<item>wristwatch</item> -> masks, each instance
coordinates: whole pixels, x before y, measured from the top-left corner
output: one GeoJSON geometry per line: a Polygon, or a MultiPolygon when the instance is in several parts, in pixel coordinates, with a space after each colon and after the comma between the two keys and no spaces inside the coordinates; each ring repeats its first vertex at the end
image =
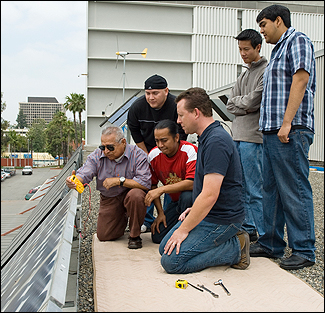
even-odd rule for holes
{"type": "Polygon", "coordinates": [[[120,186],[124,186],[123,185],[125,181],[125,177],[121,177],[119,178],[120,182],[120,186]]]}

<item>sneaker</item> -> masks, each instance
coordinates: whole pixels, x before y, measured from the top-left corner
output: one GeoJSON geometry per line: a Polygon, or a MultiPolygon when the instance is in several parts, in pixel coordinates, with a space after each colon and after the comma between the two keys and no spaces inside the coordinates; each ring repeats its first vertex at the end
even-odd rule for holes
{"type": "Polygon", "coordinates": [[[231,265],[232,268],[244,270],[245,269],[250,265],[250,256],[249,252],[250,246],[250,241],[248,233],[244,231],[239,231],[236,235],[238,238],[240,242],[241,250],[241,258],[239,262],[239,263],[231,265]]]}
{"type": "Polygon", "coordinates": [[[150,227],[147,227],[144,223],[141,227],[141,233],[151,232],[149,231],[151,231],[150,227]]]}
{"type": "Polygon", "coordinates": [[[142,248],[142,240],[139,235],[138,237],[132,238],[133,237],[129,237],[128,248],[131,249],[137,249],[142,248]]]}

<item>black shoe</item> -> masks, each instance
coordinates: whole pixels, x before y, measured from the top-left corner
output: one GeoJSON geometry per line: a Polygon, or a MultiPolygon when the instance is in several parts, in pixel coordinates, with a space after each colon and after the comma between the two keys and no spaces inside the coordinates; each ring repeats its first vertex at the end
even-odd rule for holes
{"type": "Polygon", "coordinates": [[[267,252],[267,251],[262,248],[260,244],[256,242],[257,243],[252,243],[250,246],[250,256],[253,257],[262,257],[273,258],[277,258],[277,257],[272,255],[272,254],[267,252]]]}
{"type": "Polygon", "coordinates": [[[256,230],[255,230],[251,233],[249,233],[250,242],[254,242],[258,240],[258,235],[256,230]]]}
{"type": "Polygon", "coordinates": [[[232,268],[244,270],[245,269],[250,265],[250,255],[249,251],[250,247],[249,235],[245,231],[241,231],[236,234],[241,244],[241,258],[239,262],[239,263],[231,265],[232,268]]]}
{"type": "Polygon", "coordinates": [[[131,249],[137,249],[142,248],[142,240],[139,235],[138,237],[132,238],[133,237],[129,237],[128,248],[131,249]]]}
{"type": "Polygon", "coordinates": [[[293,270],[300,269],[306,267],[313,266],[315,263],[297,255],[291,255],[290,257],[280,262],[280,267],[286,270],[293,270]]]}

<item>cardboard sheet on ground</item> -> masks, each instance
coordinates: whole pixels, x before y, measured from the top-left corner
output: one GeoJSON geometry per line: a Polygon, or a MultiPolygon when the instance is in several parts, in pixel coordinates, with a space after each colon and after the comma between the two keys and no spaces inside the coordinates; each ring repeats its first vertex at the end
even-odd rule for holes
{"type": "Polygon", "coordinates": [[[96,312],[191,312],[205,311],[226,312],[234,311],[253,312],[273,311],[284,312],[311,312],[324,311],[324,297],[307,284],[289,272],[280,268],[277,264],[266,258],[251,258],[251,264],[247,270],[236,270],[228,266],[212,267],[199,272],[185,275],[175,274],[167,274],[160,264],[160,257],[157,244],[152,243],[150,233],[141,234],[143,246],[141,249],[127,249],[128,238],[127,234],[115,241],[100,242],[95,233],[93,238],[94,298],[96,312]],[[190,286],[185,289],[175,288],[176,279],[185,279],[193,285],[202,284],[220,296],[216,298],[206,291],[201,292],[190,286]],[[232,295],[228,296],[221,286],[215,286],[213,282],[223,279],[224,284],[232,295]]]}

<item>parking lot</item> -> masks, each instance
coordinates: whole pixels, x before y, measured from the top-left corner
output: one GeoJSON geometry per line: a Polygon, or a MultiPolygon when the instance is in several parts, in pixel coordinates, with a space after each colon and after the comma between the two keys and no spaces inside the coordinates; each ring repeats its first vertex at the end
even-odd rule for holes
{"type": "Polygon", "coordinates": [[[4,200],[24,200],[25,195],[31,189],[36,186],[41,185],[48,179],[59,174],[61,169],[58,169],[46,167],[40,168],[33,168],[33,175],[22,175],[22,169],[16,169],[16,175],[12,176],[13,177],[7,178],[1,182],[1,209],[5,205],[4,200]]]}
{"type": "Polygon", "coordinates": [[[22,175],[21,169],[17,169],[15,175],[1,182],[1,254],[6,250],[15,236],[19,233],[21,224],[24,224],[32,212],[32,210],[27,210],[38,204],[38,201],[34,202],[25,200],[25,196],[29,190],[36,186],[41,185],[48,179],[60,174],[61,169],[47,168],[43,167],[41,168],[33,168],[33,175],[22,175]],[[27,213],[20,214],[25,211],[27,213]]]}

